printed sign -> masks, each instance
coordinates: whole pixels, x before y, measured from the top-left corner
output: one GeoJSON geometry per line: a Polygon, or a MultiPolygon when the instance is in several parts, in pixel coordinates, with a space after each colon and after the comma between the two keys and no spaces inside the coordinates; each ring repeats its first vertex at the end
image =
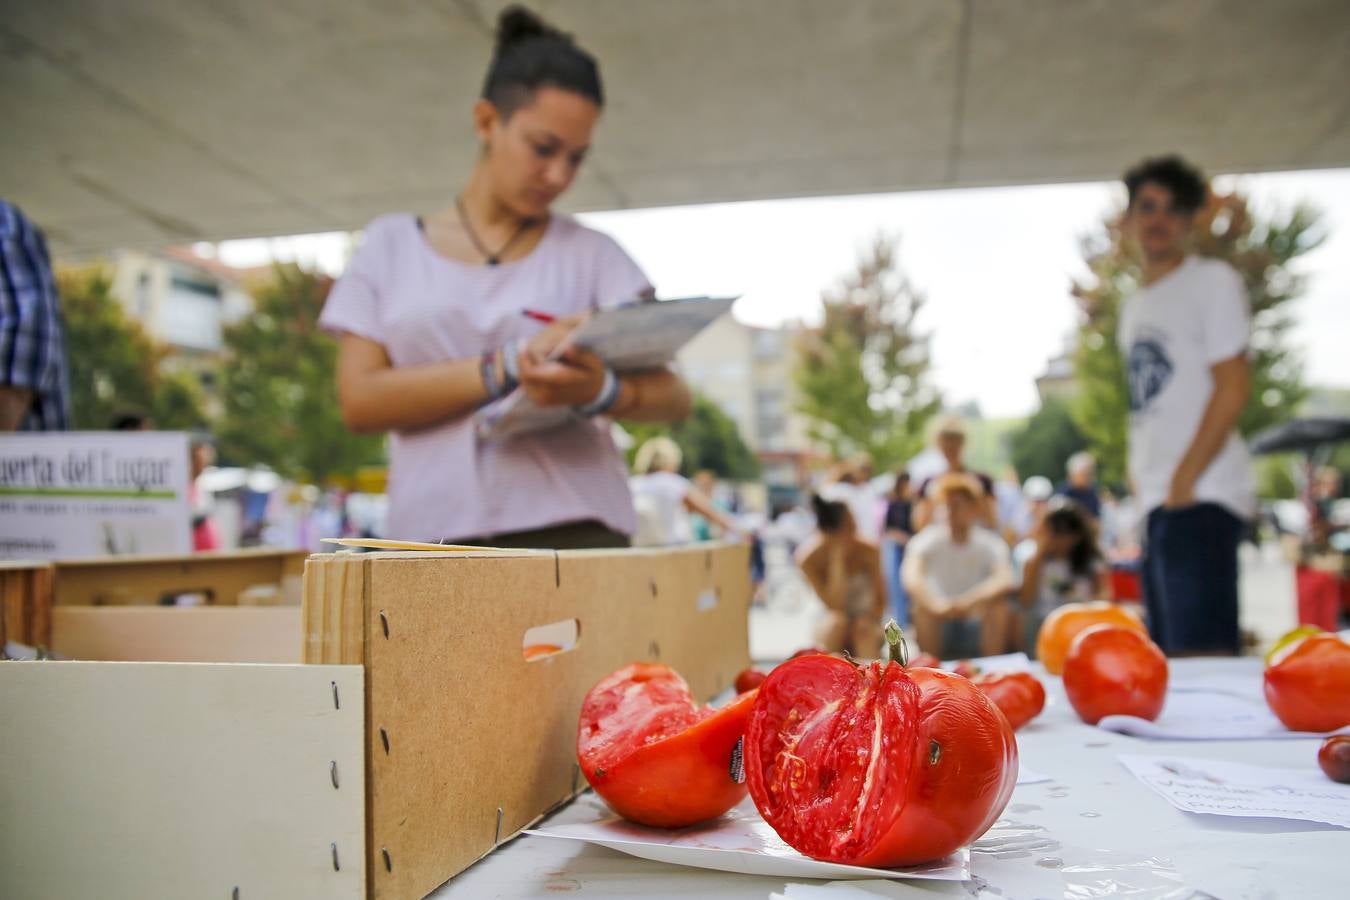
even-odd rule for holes
{"type": "Polygon", "coordinates": [[[180,555],[192,552],[188,495],[189,445],[187,434],[172,432],[67,432],[0,435],[0,558],[69,559],[122,554],[180,555]]]}

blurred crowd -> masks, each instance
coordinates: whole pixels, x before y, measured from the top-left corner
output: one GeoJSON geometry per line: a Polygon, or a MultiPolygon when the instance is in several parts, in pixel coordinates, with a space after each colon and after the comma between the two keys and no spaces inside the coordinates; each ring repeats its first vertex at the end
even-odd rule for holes
{"type": "Polygon", "coordinates": [[[817,636],[823,649],[875,656],[882,622],[890,616],[912,631],[922,649],[945,659],[1031,649],[1040,622],[1050,610],[1064,603],[1097,599],[1138,600],[1137,578],[1130,571],[1139,554],[1131,505],[1098,486],[1094,458],[1084,452],[1071,457],[1061,484],[1036,475],[1021,483],[1010,469],[996,478],[966,465],[966,429],[957,417],[940,420],[931,447],[900,470],[877,477],[867,456],[837,464],[812,492],[815,528],[794,553],[801,570],[826,609],[817,636]]]}

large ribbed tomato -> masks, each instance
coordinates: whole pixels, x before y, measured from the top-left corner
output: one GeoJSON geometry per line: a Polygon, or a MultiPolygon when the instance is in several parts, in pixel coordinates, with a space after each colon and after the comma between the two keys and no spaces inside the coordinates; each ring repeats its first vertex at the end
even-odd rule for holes
{"type": "Polygon", "coordinates": [[[746,732],[745,758],[747,786],[761,815],[790,846],[816,859],[868,866],[899,866],[941,858],[983,834],[1001,814],[1013,790],[1017,771],[1017,747],[1005,715],[967,678],[928,668],[906,669],[896,662],[858,666],[837,657],[818,655],[788,661],[773,670],[760,688],[746,732]]]}
{"type": "Polygon", "coordinates": [[[666,665],[633,663],[604,678],[587,694],[581,709],[576,751],[582,772],[599,795],[619,814],[638,823],[661,827],[682,827],[721,815],[745,798],[746,788],[733,753],[743,735],[755,693],[742,694],[720,710],[697,706],[684,679],[666,665]]]}
{"type": "Polygon", "coordinates": [[[1127,607],[1106,602],[1086,602],[1061,605],[1048,614],[1038,632],[1036,648],[1037,657],[1049,674],[1062,674],[1070,646],[1078,633],[1089,627],[1099,624],[1118,625],[1131,628],[1146,636],[1147,631],[1139,615],[1127,607]]]}
{"type": "Polygon", "coordinates": [[[1274,654],[1264,674],[1264,692],[1269,707],[1286,727],[1293,731],[1326,732],[1350,725],[1350,644],[1333,633],[1316,633],[1292,642],[1274,654]]]}

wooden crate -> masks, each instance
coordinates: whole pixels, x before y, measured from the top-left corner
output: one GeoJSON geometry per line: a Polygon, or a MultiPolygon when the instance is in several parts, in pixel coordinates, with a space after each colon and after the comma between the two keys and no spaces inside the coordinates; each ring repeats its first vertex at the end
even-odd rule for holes
{"type": "MultiPolygon", "coordinates": [[[[85,659],[117,659],[134,657],[76,655],[60,646],[78,634],[96,636],[106,621],[109,628],[127,633],[134,627],[154,628],[152,623],[167,619],[152,613],[117,615],[103,610],[157,607],[184,598],[210,606],[292,606],[293,612],[270,617],[278,622],[296,620],[288,628],[297,628],[306,553],[292,550],[256,549],[169,557],[134,556],[50,562],[0,561],[0,647],[7,640],[85,659]],[[65,624],[53,636],[53,620],[65,624]]],[[[279,660],[276,640],[258,661],[279,660]]],[[[215,617],[237,628],[243,617],[215,617]]],[[[286,661],[298,661],[298,654],[288,649],[281,656],[286,661]]],[[[135,647],[127,644],[122,653],[136,653],[135,647]]],[[[203,623],[211,617],[197,617],[203,623]]]]}
{"type": "MultiPolygon", "coordinates": [[[[232,632],[220,617],[281,610],[164,608],[152,626],[135,625],[141,644],[122,656],[167,656],[196,633],[195,658],[216,658],[207,663],[125,662],[0,662],[0,808],[7,822],[26,823],[0,835],[0,896],[123,896],[256,896],[419,898],[585,787],[575,764],[575,730],[581,697],[598,678],[634,659],[666,661],[687,677],[697,696],[712,697],[747,664],[748,562],[744,546],[685,550],[483,554],[337,554],[312,557],[307,564],[304,607],[293,634],[300,664],[240,665],[278,626],[276,621],[238,619],[232,632]],[[578,637],[572,649],[527,661],[521,653],[528,628],[575,621],[578,637]]],[[[152,610],[102,609],[106,615],[152,610]]]]}
{"type": "Polygon", "coordinates": [[[0,649],[8,640],[32,647],[49,647],[51,640],[51,621],[53,570],[52,563],[36,561],[7,561],[0,561],[0,649]]]}
{"type": "Polygon", "coordinates": [[[195,595],[205,605],[299,605],[304,566],[308,554],[302,551],[260,548],[164,557],[130,556],[64,561],[54,563],[54,602],[58,605],[93,606],[130,605],[164,605],[183,595],[195,595]]]}

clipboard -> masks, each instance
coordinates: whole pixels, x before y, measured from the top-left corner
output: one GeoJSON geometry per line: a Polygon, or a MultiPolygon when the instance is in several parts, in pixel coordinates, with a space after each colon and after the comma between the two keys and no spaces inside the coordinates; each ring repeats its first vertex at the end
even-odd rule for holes
{"type": "MultiPolygon", "coordinates": [[[[617,374],[659,368],[673,361],[677,352],[715,320],[730,310],[738,297],[710,297],[704,296],[629,304],[597,312],[576,328],[559,348],[576,347],[598,354],[617,374]]],[[[480,410],[474,416],[475,431],[480,441],[490,442],[587,421],[571,407],[537,407],[522,390],[517,390],[480,410]]]]}

